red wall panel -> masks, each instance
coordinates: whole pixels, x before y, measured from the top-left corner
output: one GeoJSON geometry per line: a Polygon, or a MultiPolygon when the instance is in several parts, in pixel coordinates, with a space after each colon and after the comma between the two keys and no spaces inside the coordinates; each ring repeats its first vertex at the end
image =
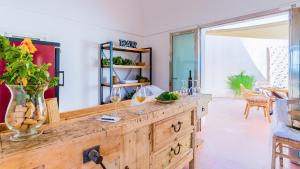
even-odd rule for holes
{"type": "MultiPolygon", "coordinates": [[[[55,46],[46,45],[42,44],[35,44],[37,51],[34,55],[33,57],[34,63],[38,64],[38,65],[47,63],[51,63],[53,65],[49,67],[49,72],[51,77],[55,76],[55,70],[56,72],[55,65],[55,46]]],[[[4,122],[5,115],[6,111],[10,98],[10,93],[6,86],[4,85],[0,85],[0,122],[4,122]]],[[[55,97],[55,89],[53,88],[49,88],[45,93],[45,98],[51,98],[55,97]]],[[[5,63],[2,61],[0,61],[0,72],[1,76],[4,72],[5,68],[5,63]]],[[[11,42],[16,45],[16,46],[20,44],[20,42],[11,42]]]]}

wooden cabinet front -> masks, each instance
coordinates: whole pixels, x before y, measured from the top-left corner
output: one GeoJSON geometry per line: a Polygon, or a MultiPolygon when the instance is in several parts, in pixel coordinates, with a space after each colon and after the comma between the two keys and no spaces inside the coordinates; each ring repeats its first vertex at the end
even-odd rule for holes
{"type": "Polygon", "coordinates": [[[192,160],[189,158],[193,157],[193,152],[192,139],[194,128],[193,123],[195,110],[192,109],[159,121],[133,131],[127,133],[123,135],[123,148],[121,164],[121,169],[154,169],[173,168],[178,165],[178,162],[181,161],[186,164],[192,160]]]}
{"type": "Polygon", "coordinates": [[[44,147],[40,147],[34,150],[9,157],[4,160],[0,160],[0,168],[7,169],[88,169],[101,168],[99,164],[95,164],[95,163],[91,161],[83,164],[83,151],[92,147],[96,145],[100,145],[100,152],[103,157],[103,162],[107,169],[120,169],[120,129],[109,131],[109,134],[105,132],[87,135],[79,139],[67,141],[60,142],[50,146],[44,147]]]}
{"type": "Polygon", "coordinates": [[[164,105],[155,103],[149,103],[152,109],[145,109],[146,113],[142,115],[137,115],[133,114],[131,109],[123,109],[122,120],[117,124],[100,122],[94,119],[99,118],[99,114],[63,122],[59,124],[51,126],[42,135],[36,139],[19,142],[9,142],[9,135],[4,134],[0,136],[0,168],[7,169],[101,169],[100,165],[92,162],[83,163],[83,152],[86,150],[98,145],[100,146],[100,153],[103,157],[103,162],[107,169],[181,169],[190,162],[190,169],[196,169],[194,160],[196,143],[196,136],[195,128],[197,113],[197,104],[193,97],[186,97],[170,105],[164,105]]]}
{"type": "Polygon", "coordinates": [[[150,135],[151,133],[150,126],[146,126],[130,132],[123,135],[122,144],[123,150],[122,148],[121,169],[148,169],[150,164],[150,160],[151,142],[150,135]]]}
{"type": "Polygon", "coordinates": [[[189,132],[193,129],[192,120],[192,113],[191,111],[189,112],[185,112],[175,116],[158,122],[153,124],[153,147],[154,151],[157,151],[171,142],[177,137],[189,132]]]}
{"type": "Polygon", "coordinates": [[[162,169],[169,168],[175,164],[182,159],[186,157],[189,153],[193,151],[191,143],[191,133],[190,133],[177,140],[173,141],[171,145],[164,148],[154,153],[152,157],[152,161],[151,168],[154,169],[162,169]]]}

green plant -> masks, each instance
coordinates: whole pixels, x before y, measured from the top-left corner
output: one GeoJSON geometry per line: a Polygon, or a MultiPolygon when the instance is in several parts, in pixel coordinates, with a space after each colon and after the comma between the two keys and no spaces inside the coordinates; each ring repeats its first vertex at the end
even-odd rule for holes
{"type": "Polygon", "coordinates": [[[229,87],[236,95],[240,95],[240,87],[241,83],[246,89],[252,89],[254,85],[255,81],[256,81],[254,76],[247,75],[243,70],[241,73],[237,75],[233,75],[228,77],[228,83],[229,87]]]}
{"type": "MultiPolygon", "coordinates": [[[[131,60],[126,58],[124,59],[120,56],[115,56],[117,57],[113,57],[113,64],[116,65],[134,65],[134,62],[131,60]]],[[[103,58],[101,61],[102,65],[107,66],[109,66],[110,62],[110,59],[108,58],[103,58]]]]}
{"type": "Polygon", "coordinates": [[[136,81],[137,79],[140,83],[149,82],[150,80],[146,77],[138,75],[136,75],[136,81]]]}
{"type": "Polygon", "coordinates": [[[101,61],[102,65],[105,66],[109,66],[110,62],[111,61],[107,58],[103,58],[101,61]]]}
{"type": "Polygon", "coordinates": [[[120,56],[115,56],[117,57],[113,57],[113,64],[116,65],[132,65],[135,63],[131,60],[126,58],[124,59],[120,56]]]}
{"type": "Polygon", "coordinates": [[[173,92],[164,92],[157,97],[155,98],[158,100],[165,101],[176,100],[180,97],[179,96],[177,93],[173,92]]]}
{"type": "Polygon", "coordinates": [[[115,56],[117,57],[113,57],[113,64],[116,65],[123,65],[123,58],[120,56],[115,56]]]}
{"type": "Polygon", "coordinates": [[[123,65],[134,65],[134,62],[132,60],[125,58],[123,61],[123,65]]]}
{"type": "Polygon", "coordinates": [[[0,35],[0,60],[4,60],[6,65],[5,72],[0,77],[0,84],[5,83],[9,85],[20,85],[24,86],[25,91],[32,96],[37,92],[41,90],[41,86],[45,86],[52,87],[58,85],[58,78],[56,77],[51,78],[48,72],[48,69],[51,64],[47,64],[37,65],[33,63],[33,58],[32,54],[36,52],[37,50],[29,38],[26,38],[22,41],[20,46],[11,45],[8,39],[0,35]]]}

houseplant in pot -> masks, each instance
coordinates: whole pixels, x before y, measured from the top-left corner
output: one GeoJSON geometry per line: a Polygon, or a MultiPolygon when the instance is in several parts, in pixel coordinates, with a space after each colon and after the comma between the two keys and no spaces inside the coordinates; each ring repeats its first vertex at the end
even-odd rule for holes
{"type": "Polygon", "coordinates": [[[254,76],[248,75],[243,71],[242,72],[236,75],[229,76],[227,82],[229,87],[235,94],[236,95],[240,95],[241,93],[240,88],[241,84],[247,89],[252,89],[254,85],[256,80],[254,76]]]}
{"type": "Polygon", "coordinates": [[[5,120],[7,127],[16,133],[10,139],[14,141],[19,141],[35,137],[39,134],[38,130],[42,125],[45,122],[47,113],[44,98],[44,93],[47,88],[57,85],[58,81],[57,77],[50,78],[48,71],[50,64],[44,64],[38,65],[33,63],[33,55],[37,50],[28,37],[24,39],[19,46],[11,45],[8,39],[0,35],[0,60],[5,61],[5,72],[0,77],[0,83],[7,86],[11,94],[10,102],[6,111],[5,120]]]}

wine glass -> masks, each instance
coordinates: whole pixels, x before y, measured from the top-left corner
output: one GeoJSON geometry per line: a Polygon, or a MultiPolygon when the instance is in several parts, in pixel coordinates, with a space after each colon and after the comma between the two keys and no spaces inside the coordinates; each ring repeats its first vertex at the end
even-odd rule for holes
{"type": "Polygon", "coordinates": [[[181,80],[182,84],[182,86],[180,92],[182,96],[184,96],[188,95],[189,91],[187,84],[187,81],[185,80],[181,80]]]}
{"type": "Polygon", "coordinates": [[[192,92],[193,96],[199,96],[201,92],[200,81],[198,80],[194,80],[194,82],[192,92]]]}
{"type": "Polygon", "coordinates": [[[121,92],[121,88],[112,88],[110,98],[111,102],[114,103],[114,109],[115,107],[113,114],[112,112],[112,116],[118,117],[116,116],[118,116],[117,109],[117,103],[121,101],[122,96],[121,92]]]}
{"type": "MultiPolygon", "coordinates": [[[[143,87],[137,87],[136,92],[137,90],[136,94],[136,98],[135,98],[139,104],[141,104],[145,101],[147,96],[146,89],[143,87]]],[[[144,112],[140,111],[136,114],[144,114],[142,113],[144,112]]]]}

